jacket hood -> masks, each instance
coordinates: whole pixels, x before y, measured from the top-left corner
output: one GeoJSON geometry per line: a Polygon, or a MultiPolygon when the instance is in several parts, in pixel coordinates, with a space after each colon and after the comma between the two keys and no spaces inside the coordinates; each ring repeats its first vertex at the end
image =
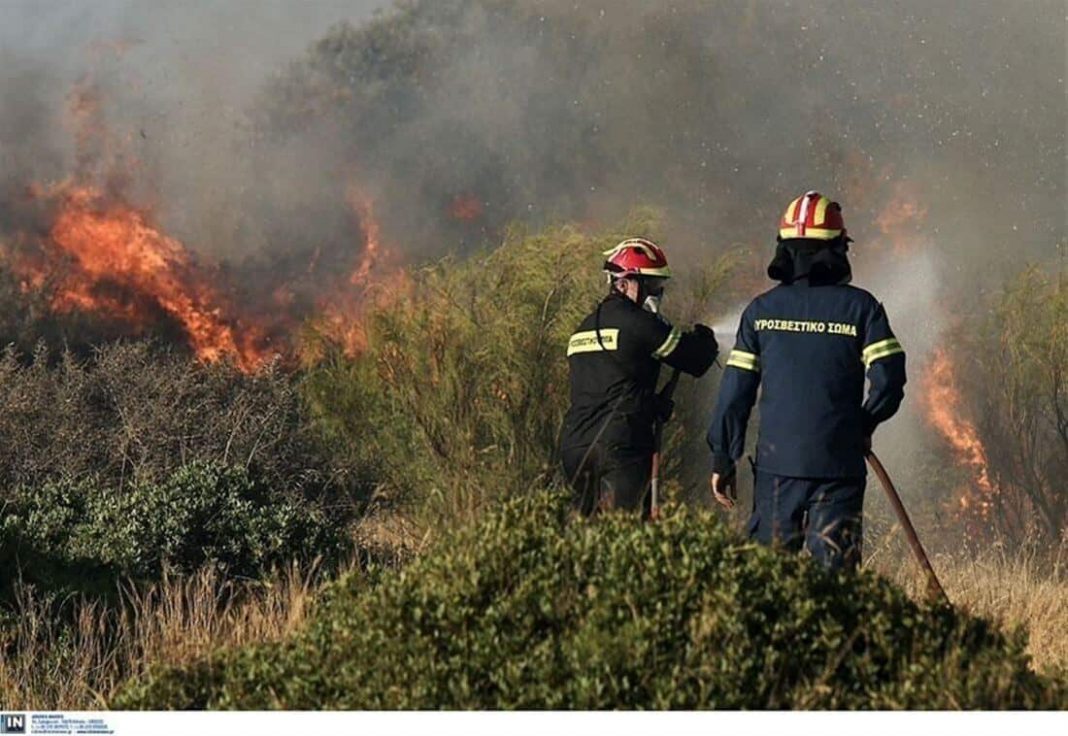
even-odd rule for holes
{"type": "Polygon", "coordinates": [[[770,278],[788,285],[805,278],[810,285],[837,285],[850,283],[852,274],[850,263],[847,256],[848,242],[840,239],[831,242],[808,239],[790,239],[778,241],[775,255],[768,267],[767,272],[770,278]]]}

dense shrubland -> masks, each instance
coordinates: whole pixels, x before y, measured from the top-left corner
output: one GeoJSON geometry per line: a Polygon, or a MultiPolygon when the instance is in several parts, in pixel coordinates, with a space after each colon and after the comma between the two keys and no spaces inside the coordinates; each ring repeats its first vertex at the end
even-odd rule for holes
{"type": "MultiPolygon", "coordinates": [[[[249,377],[227,365],[202,365],[149,343],[116,343],[86,356],[8,353],[1,367],[6,391],[0,419],[0,649],[0,686],[5,702],[26,707],[351,706],[1009,707],[1054,703],[1065,616],[1063,568],[1043,552],[1023,569],[1012,560],[940,559],[952,596],[974,612],[1033,627],[1043,648],[1041,677],[1029,672],[1025,637],[963,613],[918,605],[870,572],[853,581],[828,576],[805,561],[753,548],[704,511],[677,509],[663,525],[647,526],[621,516],[590,524],[569,519],[560,496],[554,443],[568,388],[561,350],[571,329],[602,292],[599,252],[619,236],[559,228],[536,233],[512,232],[499,249],[413,271],[405,284],[368,308],[365,352],[353,359],[327,341],[316,345],[318,361],[290,374],[276,368],[249,377]],[[411,545],[390,540],[389,528],[403,519],[411,545]],[[364,542],[372,536],[383,555],[369,557],[364,542]]],[[[703,468],[678,459],[699,458],[707,408],[691,380],[681,383],[667,475],[678,498],[703,468]]],[[[681,321],[706,316],[732,260],[725,258],[673,284],[668,312],[681,321]]],[[[1034,315],[1013,321],[1010,312],[989,322],[1011,344],[1027,346],[1029,366],[1058,320],[1034,315]]],[[[1008,292],[1002,308],[1056,316],[1056,283],[1042,293],[1032,277],[1008,292]]],[[[1011,373],[1008,360],[988,401],[1015,385],[1048,387],[1050,373],[1011,373]]],[[[648,217],[638,216],[619,230],[656,234],[648,217]]],[[[875,561],[907,585],[902,565],[875,561]]],[[[905,552],[871,546],[899,563],[905,552]]]]}

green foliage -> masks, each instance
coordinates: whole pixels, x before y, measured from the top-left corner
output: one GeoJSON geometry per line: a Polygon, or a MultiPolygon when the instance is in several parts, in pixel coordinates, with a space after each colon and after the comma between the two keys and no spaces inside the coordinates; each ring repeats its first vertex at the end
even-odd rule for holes
{"type": "Polygon", "coordinates": [[[525,488],[552,473],[555,439],[567,401],[567,367],[560,351],[572,329],[595,300],[597,257],[610,238],[590,238],[568,228],[531,235],[513,232],[499,249],[461,262],[446,260],[416,274],[411,289],[372,311],[367,317],[368,349],[355,361],[336,350],[306,379],[307,396],[328,435],[380,480],[380,494],[391,500],[413,502],[431,513],[469,514],[493,488],[525,488]]]}
{"type": "Polygon", "coordinates": [[[1068,529],[1068,392],[1068,282],[1063,271],[1028,268],[1007,282],[992,311],[976,321],[969,347],[976,355],[997,356],[987,360],[967,362],[968,393],[997,491],[989,501],[994,505],[982,524],[1021,542],[1037,535],[1050,542],[1060,539],[1068,529]]]}
{"type": "Polygon", "coordinates": [[[307,630],[288,642],[227,651],[188,667],[158,671],[128,685],[110,705],[119,708],[503,708],[959,708],[1050,707],[1057,703],[1057,688],[1029,671],[1023,635],[1003,636],[989,623],[944,607],[917,606],[900,590],[874,575],[834,576],[805,559],[739,541],[711,514],[674,507],[661,523],[644,524],[627,515],[610,515],[591,522],[571,520],[563,497],[538,492],[506,504],[477,523],[454,532],[405,570],[373,580],[355,574],[335,584],[307,630]]]}
{"type": "Polygon", "coordinates": [[[194,463],[180,468],[163,482],[139,482],[123,490],[86,481],[52,482],[17,492],[0,517],[0,527],[9,571],[20,562],[24,578],[50,588],[99,591],[113,585],[117,576],[145,579],[158,579],[164,568],[185,573],[212,562],[231,576],[261,576],[269,567],[298,558],[337,558],[342,549],[340,521],[315,504],[264,485],[241,467],[194,463]]]}

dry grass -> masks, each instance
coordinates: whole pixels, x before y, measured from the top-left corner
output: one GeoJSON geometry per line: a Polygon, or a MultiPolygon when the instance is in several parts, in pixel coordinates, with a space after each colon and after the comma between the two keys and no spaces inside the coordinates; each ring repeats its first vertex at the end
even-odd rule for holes
{"type": "MultiPolygon", "coordinates": [[[[1036,670],[1043,672],[1068,671],[1068,545],[1062,545],[1056,551],[1012,550],[1003,545],[995,544],[978,553],[962,551],[933,555],[932,563],[951,601],[974,614],[999,621],[1005,628],[1024,627],[1030,638],[1029,650],[1036,670]]],[[[925,579],[906,549],[894,544],[885,544],[873,552],[867,564],[898,583],[918,600],[925,594],[925,579]]]]}
{"type": "Polygon", "coordinates": [[[226,581],[210,567],[183,578],[168,577],[147,589],[122,591],[123,606],[110,609],[94,602],[70,602],[66,623],[55,615],[55,606],[36,597],[31,589],[21,588],[17,600],[14,627],[0,643],[1,649],[14,655],[0,657],[0,700],[6,708],[77,710],[103,707],[115,687],[125,678],[143,673],[150,665],[188,663],[219,648],[280,639],[298,629],[305,620],[319,583],[316,571],[291,566],[256,584],[226,581]]]}

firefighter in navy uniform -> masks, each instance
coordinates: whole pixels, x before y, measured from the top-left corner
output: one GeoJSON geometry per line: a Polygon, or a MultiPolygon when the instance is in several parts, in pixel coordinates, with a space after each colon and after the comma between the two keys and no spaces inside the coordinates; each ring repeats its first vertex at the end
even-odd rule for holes
{"type": "Polygon", "coordinates": [[[662,363],[694,376],[702,376],[716,359],[718,348],[712,331],[701,324],[686,332],[669,324],[658,312],[665,282],[671,275],[664,253],[653,241],[632,237],[605,253],[610,292],[578,327],[568,343],[571,403],[561,430],[561,455],[565,474],[574,491],[576,505],[583,514],[617,508],[650,512],[649,490],[655,421],[666,421],[673,407],[671,401],[655,393],[662,363]]]}
{"type": "Polygon", "coordinates": [[[790,203],[781,221],[776,255],[768,269],[769,276],[781,284],[754,299],[742,314],[735,346],[728,359],[708,439],[714,457],[710,484],[714,500],[729,509],[736,499],[736,464],[743,453],[748,418],[761,386],[759,435],[756,449],[753,511],[748,528],[752,539],[798,551],[803,547],[830,569],[854,569],[860,561],[865,462],[874,429],[898,410],[906,380],[904,351],[893,334],[883,307],[869,292],[850,286],[851,268],[846,254],[849,242],[839,204],[816,192],[808,192],[790,203]],[[871,385],[864,399],[865,374],[871,385]]]}

